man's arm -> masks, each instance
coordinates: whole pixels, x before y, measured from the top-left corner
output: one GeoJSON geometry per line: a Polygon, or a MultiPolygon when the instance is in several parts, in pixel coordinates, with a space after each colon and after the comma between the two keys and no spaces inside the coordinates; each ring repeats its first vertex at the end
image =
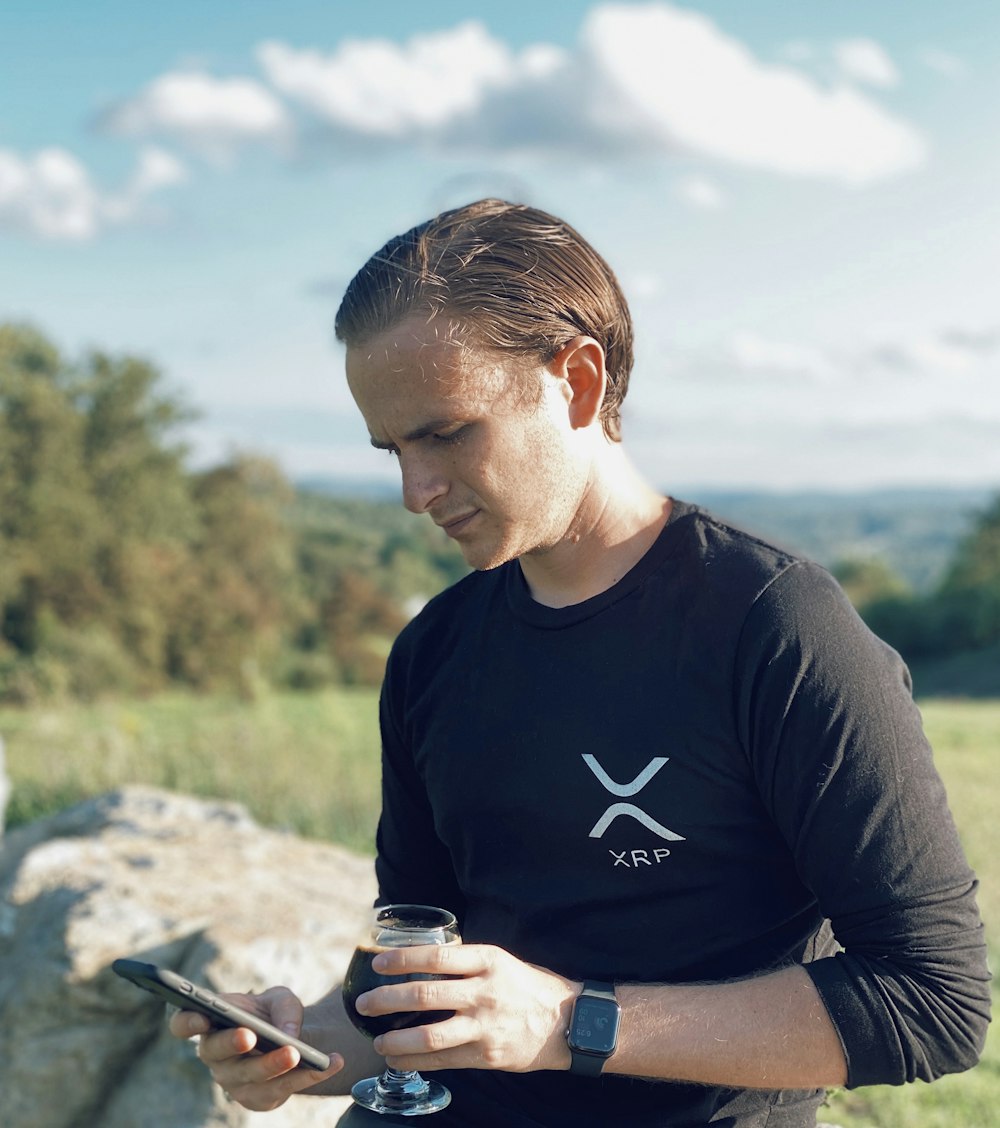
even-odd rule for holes
{"type": "Polygon", "coordinates": [[[803,1089],[843,1085],[847,1078],[847,1065],[840,1039],[808,974],[798,966],[734,983],[666,986],[622,985],[616,991],[623,1012],[618,1049],[605,1066],[605,1072],[735,1087],[803,1089]]]}
{"type": "Polygon", "coordinates": [[[736,716],[760,798],[793,856],[798,875],[813,894],[842,951],[804,964],[841,1040],[848,1063],[848,1086],[926,1081],[974,1066],[982,1050],[990,1013],[990,977],[981,922],[975,900],[976,883],[965,857],[901,659],[865,627],[834,580],[818,566],[799,564],[789,568],[763,592],[746,619],[736,659],[736,716]]]}
{"type": "MultiPolygon", "coordinates": [[[[618,1049],[605,1065],[605,1072],[658,1079],[755,1088],[814,1088],[845,1083],[847,1067],[840,1039],[808,974],[800,967],[792,967],[738,982],[694,985],[621,985],[615,990],[623,1010],[618,1049]]],[[[573,1003],[583,985],[524,962],[493,946],[468,945],[459,947],[397,949],[378,956],[380,971],[391,974],[406,971],[465,976],[457,980],[422,981],[382,987],[358,998],[358,1009],[374,1015],[400,1009],[455,1010],[455,1016],[441,1023],[388,1033],[374,1043],[391,1065],[399,1069],[486,1068],[522,1072],[540,1069],[567,1070],[571,1060],[565,1036],[573,1003]]]]}

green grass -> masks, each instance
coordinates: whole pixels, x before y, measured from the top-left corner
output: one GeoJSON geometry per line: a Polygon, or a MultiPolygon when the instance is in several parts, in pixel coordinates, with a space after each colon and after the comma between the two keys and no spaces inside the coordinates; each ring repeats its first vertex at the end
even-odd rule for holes
{"type": "Polygon", "coordinates": [[[67,705],[27,711],[0,709],[0,733],[4,736],[13,791],[7,814],[10,828],[70,804],[129,783],[145,783],[204,797],[221,797],[242,802],[262,824],[291,830],[306,837],[328,839],[371,854],[379,802],[379,762],[375,689],[267,695],[252,703],[216,697],[170,695],[145,701],[67,705]]]}
{"type": "MultiPolygon", "coordinates": [[[[253,702],[176,695],[136,702],[69,705],[28,711],[0,710],[0,731],[7,744],[8,771],[14,786],[7,820],[10,827],[129,782],[143,782],[202,796],[216,796],[241,801],[261,823],[372,853],[378,802],[377,692],[370,690],[333,690],[315,694],[271,694],[253,702]]],[[[953,701],[941,699],[922,702],[925,722],[969,859],[981,879],[980,902],[996,967],[1000,928],[1000,785],[995,766],[1000,740],[1000,700],[953,701]]],[[[933,1083],[835,1093],[822,1118],[847,1128],[987,1128],[1000,1122],[1000,1035],[991,1029],[983,1061],[973,1072],[933,1083]]]]}

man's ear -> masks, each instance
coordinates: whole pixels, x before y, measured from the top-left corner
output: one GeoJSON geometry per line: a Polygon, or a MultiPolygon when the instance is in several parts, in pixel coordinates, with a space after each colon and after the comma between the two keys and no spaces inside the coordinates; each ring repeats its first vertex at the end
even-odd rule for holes
{"type": "Polygon", "coordinates": [[[547,366],[552,374],[564,382],[564,387],[568,402],[570,423],[574,429],[583,428],[599,422],[601,407],[604,401],[607,379],[604,350],[596,340],[587,336],[577,336],[560,349],[547,366]]]}

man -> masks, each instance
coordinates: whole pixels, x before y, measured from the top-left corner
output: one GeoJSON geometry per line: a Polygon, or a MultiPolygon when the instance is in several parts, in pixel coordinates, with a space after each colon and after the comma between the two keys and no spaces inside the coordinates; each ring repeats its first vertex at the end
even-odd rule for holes
{"type": "MultiPolygon", "coordinates": [[[[383,1035],[374,1046],[396,1068],[441,1071],[455,1098],[437,1125],[718,1125],[793,1128],[812,1124],[825,1087],[929,1079],[976,1063],[989,1019],[989,978],[974,888],[898,657],[868,632],[826,572],[653,490],[625,458],[618,417],[633,360],[630,314],[611,269],[570,226],[535,209],[486,200],[440,216],[389,242],[353,279],[337,317],[350,387],[375,445],[399,460],[405,506],[436,521],[476,571],[433,601],[399,636],[382,689],[383,803],[376,860],[382,901],[438,904],[457,913],[466,943],[458,948],[401,949],[383,956],[384,972],[418,971],[460,978],[385,986],[358,1000],[368,1014],[414,1009],[455,1011],[447,1021],[383,1035]],[[566,1032],[588,1005],[621,1019],[617,1040],[585,1039],[571,1052],[566,1032]]],[[[382,1065],[347,1023],[336,991],[304,1013],[303,1037],[336,1055],[327,1075],[295,1072],[293,1050],[255,1056],[247,1030],[203,1036],[199,1052],[220,1084],[248,1108],[274,1108],[295,1091],[338,1092],[382,1065]]],[[[248,1002],[275,1023],[299,1030],[301,1003],[279,987],[248,1002]]],[[[172,1021],[179,1037],[205,1032],[203,1021],[183,1013],[172,1021]]]]}

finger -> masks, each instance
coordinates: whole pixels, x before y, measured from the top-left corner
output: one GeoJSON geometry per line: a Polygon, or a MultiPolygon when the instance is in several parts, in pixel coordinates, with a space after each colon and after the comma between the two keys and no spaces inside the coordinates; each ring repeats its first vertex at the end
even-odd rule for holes
{"type": "Polygon", "coordinates": [[[304,1007],[300,999],[286,987],[271,987],[256,997],[258,1005],[266,1008],[266,1017],[271,1024],[294,1036],[298,1036],[300,1032],[304,1013],[304,1007]]]}
{"type": "Polygon", "coordinates": [[[168,1028],[173,1036],[184,1039],[207,1033],[211,1028],[211,1024],[205,1016],[199,1013],[191,1011],[174,1010],[169,1017],[168,1028]]]}
{"type": "Polygon", "coordinates": [[[372,962],[372,968],[379,973],[393,975],[411,973],[466,975],[480,974],[490,968],[495,960],[496,949],[488,945],[449,944],[445,945],[424,945],[387,949],[379,953],[372,962]]]}
{"type": "Polygon", "coordinates": [[[326,1071],[298,1069],[300,1058],[297,1050],[292,1047],[282,1047],[267,1054],[251,1054],[238,1059],[231,1059],[213,1073],[221,1076],[224,1072],[227,1088],[273,1082],[281,1078],[290,1084],[294,1091],[316,1084],[318,1080],[332,1076],[343,1068],[344,1060],[339,1054],[331,1054],[331,1064],[326,1071]]]}
{"type": "Polygon", "coordinates": [[[229,1059],[242,1058],[256,1047],[256,1036],[249,1028],[239,1027],[220,1030],[202,1036],[199,1043],[198,1056],[210,1068],[229,1059]]]}
{"type": "Polygon", "coordinates": [[[229,1094],[244,1107],[256,1111],[270,1111],[282,1105],[290,1096],[303,1091],[331,1077],[344,1067],[344,1059],[339,1055],[331,1055],[331,1065],[325,1072],[297,1069],[284,1070],[287,1060],[266,1061],[278,1054],[286,1054],[289,1048],[267,1055],[254,1055],[247,1059],[247,1065],[242,1071],[247,1080],[241,1080],[237,1077],[220,1078],[215,1072],[216,1079],[229,1094]],[[282,1070],[277,1073],[272,1072],[275,1067],[282,1070]]]}
{"type": "Polygon", "coordinates": [[[408,1011],[457,1011],[471,1006],[478,994],[473,981],[465,979],[410,981],[382,986],[360,995],[354,1004],[359,1014],[373,1016],[408,1011]]]}
{"type": "Polygon", "coordinates": [[[391,1031],[376,1038],[373,1043],[375,1051],[387,1057],[399,1058],[420,1056],[425,1067],[432,1068],[430,1060],[445,1051],[478,1042],[482,1034],[481,1024],[470,1016],[456,1015],[448,1019],[426,1025],[391,1031]]]}

